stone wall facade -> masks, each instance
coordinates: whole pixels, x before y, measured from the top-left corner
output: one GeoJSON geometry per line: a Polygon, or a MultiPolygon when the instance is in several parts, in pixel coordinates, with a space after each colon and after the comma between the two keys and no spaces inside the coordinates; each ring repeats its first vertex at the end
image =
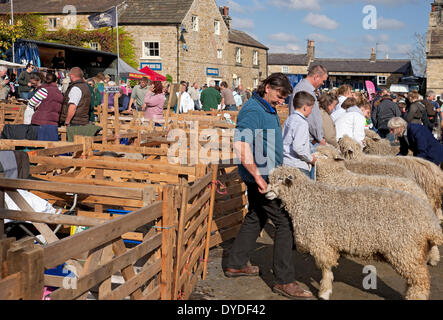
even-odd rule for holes
{"type": "Polygon", "coordinates": [[[428,31],[427,36],[427,67],[426,71],[427,81],[427,90],[433,90],[438,95],[443,95],[443,7],[440,5],[433,4],[434,10],[432,10],[430,14],[428,31]]]}
{"type": "Polygon", "coordinates": [[[279,65],[270,65],[269,64],[268,69],[269,74],[283,72],[281,73],[294,74],[299,74],[306,75],[308,71],[308,67],[307,65],[303,66],[295,65],[285,65],[287,66],[279,65]],[[286,73],[285,71],[286,67],[288,71],[286,73]]]}
{"type": "MultiPolygon", "coordinates": [[[[161,70],[154,70],[163,75],[170,74],[175,82],[186,81],[191,83],[197,82],[201,85],[206,84],[211,80],[226,81],[230,87],[240,83],[247,88],[254,88],[259,82],[267,77],[267,50],[250,46],[229,42],[229,30],[214,0],[198,0],[193,3],[182,24],[187,31],[182,35],[180,26],[172,25],[119,25],[127,31],[134,41],[136,59],[140,67],[144,64],[152,64],[161,65],[161,70]],[[144,52],[144,42],[158,42],[160,55],[156,57],[147,57],[144,52]],[[192,16],[198,17],[198,31],[193,31],[192,16]],[[241,64],[236,63],[236,48],[241,48],[241,64]],[[220,29],[219,34],[215,34],[215,21],[219,21],[220,29]],[[253,64],[254,50],[258,55],[258,65],[253,64]],[[217,51],[221,49],[221,57],[217,51]]],[[[69,21],[67,15],[45,15],[48,30],[55,30],[50,28],[49,18],[59,18],[57,28],[64,26],[64,23],[74,27],[79,24],[83,28],[93,30],[88,20],[88,15],[77,15],[74,21],[69,21]]]]}

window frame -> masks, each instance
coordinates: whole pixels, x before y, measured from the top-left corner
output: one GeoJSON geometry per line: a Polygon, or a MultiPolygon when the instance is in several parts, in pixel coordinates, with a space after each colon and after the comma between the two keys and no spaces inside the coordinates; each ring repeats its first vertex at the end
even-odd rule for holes
{"type": "Polygon", "coordinates": [[[387,81],[388,77],[386,76],[377,76],[377,85],[384,86],[386,86],[387,85],[387,81]]]}
{"type": "Polygon", "coordinates": [[[98,42],[92,41],[90,42],[89,43],[89,47],[94,50],[99,51],[100,47],[100,44],[98,42]],[[96,48],[92,45],[95,44],[96,44],[96,48]]]}
{"type": "Polygon", "coordinates": [[[242,62],[242,49],[240,47],[236,47],[235,58],[235,60],[237,64],[241,64],[242,62]]]}
{"type": "MultiPolygon", "coordinates": [[[[161,44],[159,40],[143,40],[142,43],[142,59],[161,59],[161,44]],[[144,45],[147,43],[158,43],[158,49],[151,49],[154,50],[158,50],[158,56],[151,56],[146,55],[146,51],[147,47],[144,45]]],[[[150,48],[149,50],[151,50],[150,48]]]]}
{"type": "Polygon", "coordinates": [[[222,59],[223,57],[223,50],[221,49],[217,49],[217,59],[222,59]]]}
{"type": "Polygon", "coordinates": [[[216,35],[220,35],[221,30],[219,29],[221,29],[221,25],[220,20],[214,20],[214,34],[216,35]]]}
{"type": "Polygon", "coordinates": [[[282,66],[282,73],[284,73],[288,74],[289,72],[289,66],[282,66]]]}
{"type": "Polygon", "coordinates": [[[192,15],[191,18],[191,25],[192,31],[198,32],[199,30],[199,17],[196,15],[192,15]],[[195,17],[195,21],[194,19],[195,17]]]}
{"type": "Polygon", "coordinates": [[[58,21],[57,17],[49,17],[48,20],[48,29],[51,30],[55,30],[57,29],[58,21]],[[55,25],[52,23],[53,21],[55,24],[55,25]]]}
{"type": "Polygon", "coordinates": [[[259,54],[258,50],[253,50],[253,66],[259,66],[259,54]]]}

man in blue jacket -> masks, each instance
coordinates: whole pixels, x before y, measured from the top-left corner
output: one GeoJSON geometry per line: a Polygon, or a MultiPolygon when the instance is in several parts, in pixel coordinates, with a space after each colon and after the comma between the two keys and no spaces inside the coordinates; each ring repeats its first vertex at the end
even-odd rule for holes
{"type": "Polygon", "coordinates": [[[238,115],[234,143],[234,151],[241,162],[239,166],[239,175],[247,186],[248,198],[248,213],[230,251],[225,272],[226,277],[251,276],[259,276],[259,270],[257,266],[248,265],[249,254],[256,247],[256,240],[268,219],[272,220],[276,230],[274,242],[273,269],[275,277],[275,283],[273,291],[292,299],[312,299],[312,293],[303,289],[295,280],[295,275],[293,255],[293,230],[291,220],[287,212],[283,208],[279,199],[270,200],[265,197],[269,174],[272,169],[283,164],[283,143],[280,119],[276,111],[276,106],[283,104],[284,100],[292,91],[292,87],[286,76],[280,72],[269,76],[253,93],[251,98],[244,105],[238,115]]]}
{"type": "Polygon", "coordinates": [[[400,117],[394,117],[387,123],[391,133],[398,137],[400,142],[400,151],[399,155],[407,155],[409,150],[413,151],[414,156],[423,158],[440,166],[443,162],[443,145],[438,142],[427,128],[420,124],[408,123],[400,117]]]}

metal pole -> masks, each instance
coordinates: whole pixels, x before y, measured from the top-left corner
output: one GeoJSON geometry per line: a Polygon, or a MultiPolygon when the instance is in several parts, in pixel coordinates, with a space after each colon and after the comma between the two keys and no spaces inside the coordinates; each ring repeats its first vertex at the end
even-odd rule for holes
{"type": "MultiPolygon", "coordinates": [[[[14,25],[14,17],[13,4],[13,0],[11,0],[11,21],[13,27],[14,25]]],[[[13,40],[12,45],[12,62],[15,63],[15,43],[13,40]]]]}
{"type": "Polygon", "coordinates": [[[116,82],[118,86],[119,84],[119,34],[118,17],[118,6],[116,6],[116,20],[117,38],[117,58],[118,56],[117,62],[117,66],[116,71],[117,69],[116,82]]]}

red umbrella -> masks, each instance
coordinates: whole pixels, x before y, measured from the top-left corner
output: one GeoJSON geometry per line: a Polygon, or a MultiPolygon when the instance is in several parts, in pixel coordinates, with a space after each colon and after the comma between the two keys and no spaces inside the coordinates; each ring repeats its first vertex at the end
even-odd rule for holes
{"type": "Polygon", "coordinates": [[[141,72],[147,75],[150,80],[155,81],[166,81],[166,77],[153,71],[153,70],[146,66],[145,67],[139,70],[141,72]]]}

